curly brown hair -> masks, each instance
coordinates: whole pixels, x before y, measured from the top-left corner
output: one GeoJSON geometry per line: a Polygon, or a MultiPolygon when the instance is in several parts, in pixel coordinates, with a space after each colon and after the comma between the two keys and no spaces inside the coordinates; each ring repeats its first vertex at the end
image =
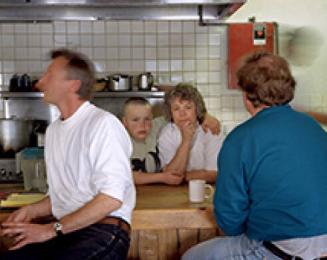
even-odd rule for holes
{"type": "Polygon", "coordinates": [[[296,83],[290,71],[287,61],[283,57],[266,52],[256,52],[248,57],[245,61],[245,64],[237,71],[238,84],[241,89],[246,93],[246,97],[249,99],[255,108],[261,105],[266,105],[270,106],[287,104],[293,99],[296,83]]]}
{"type": "Polygon", "coordinates": [[[171,107],[172,101],[178,98],[182,100],[193,101],[196,107],[196,113],[197,119],[200,124],[203,122],[206,112],[207,112],[203,98],[199,91],[192,85],[188,83],[179,83],[177,86],[165,94],[165,104],[167,119],[172,122],[173,122],[172,114],[171,111],[171,107]]]}

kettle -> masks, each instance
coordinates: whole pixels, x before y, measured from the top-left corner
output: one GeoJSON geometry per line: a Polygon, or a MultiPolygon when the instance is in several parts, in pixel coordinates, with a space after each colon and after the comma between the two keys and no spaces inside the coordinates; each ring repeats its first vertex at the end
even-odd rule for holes
{"type": "Polygon", "coordinates": [[[138,86],[139,90],[151,90],[152,87],[154,82],[154,78],[152,74],[150,72],[146,72],[139,75],[138,80],[138,86]]]}

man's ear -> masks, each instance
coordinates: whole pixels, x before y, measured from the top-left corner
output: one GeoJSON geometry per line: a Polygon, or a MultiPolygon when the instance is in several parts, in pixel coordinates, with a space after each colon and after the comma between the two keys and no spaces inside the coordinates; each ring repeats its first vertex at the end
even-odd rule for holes
{"type": "Polygon", "coordinates": [[[127,126],[127,121],[125,116],[122,117],[122,122],[125,127],[127,126]]]}
{"type": "Polygon", "coordinates": [[[81,86],[81,81],[79,80],[71,80],[71,90],[73,93],[77,93],[79,90],[81,86]]]}

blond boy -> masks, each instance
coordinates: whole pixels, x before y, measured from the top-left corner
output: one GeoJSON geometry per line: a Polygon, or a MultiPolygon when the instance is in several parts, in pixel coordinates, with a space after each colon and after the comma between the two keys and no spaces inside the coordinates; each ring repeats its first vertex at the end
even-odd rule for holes
{"type": "Polygon", "coordinates": [[[160,172],[160,163],[156,146],[157,136],[161,127],[165,124],[165,120],[163,118],[153,119],[151,107],[150,103],[145,98],[131,98],[125,101],[122,120],[131,137],[133,145],[133,151],[131,159],[135,183],[138,184],[163,183],[172,185],[176,185],[182,183],[182,177],[171,172],[160,172]]]}

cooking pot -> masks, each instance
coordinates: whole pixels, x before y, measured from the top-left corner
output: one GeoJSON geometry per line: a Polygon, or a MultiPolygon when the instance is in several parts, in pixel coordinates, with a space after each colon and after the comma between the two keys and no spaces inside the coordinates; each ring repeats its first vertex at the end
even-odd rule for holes
{"type": "Polygon", "coordinates": [[[31,137],[33,133],[33,120],[28,120],[12,118],[8,119],[0,118],[0,157],[5,158],[15,158],[15,153],[28,146],[31,144],[32,139],[31,137]]]}
{"type": "Polygon", "coordinates": [[[153,86],[154,80],[153,76],[150,72],[146,72],[139,75],[138,80],[138,86],[139,90],[151,90],[152,86],[153,86]]]}
{"type": "Polygon", "coordinates": [[[127,75],[123,74],[114,74],[109,77],[109,83],[108,87],[110,91],[127,91],[131,90],[132,86],[132,76],[127,75]]]}

